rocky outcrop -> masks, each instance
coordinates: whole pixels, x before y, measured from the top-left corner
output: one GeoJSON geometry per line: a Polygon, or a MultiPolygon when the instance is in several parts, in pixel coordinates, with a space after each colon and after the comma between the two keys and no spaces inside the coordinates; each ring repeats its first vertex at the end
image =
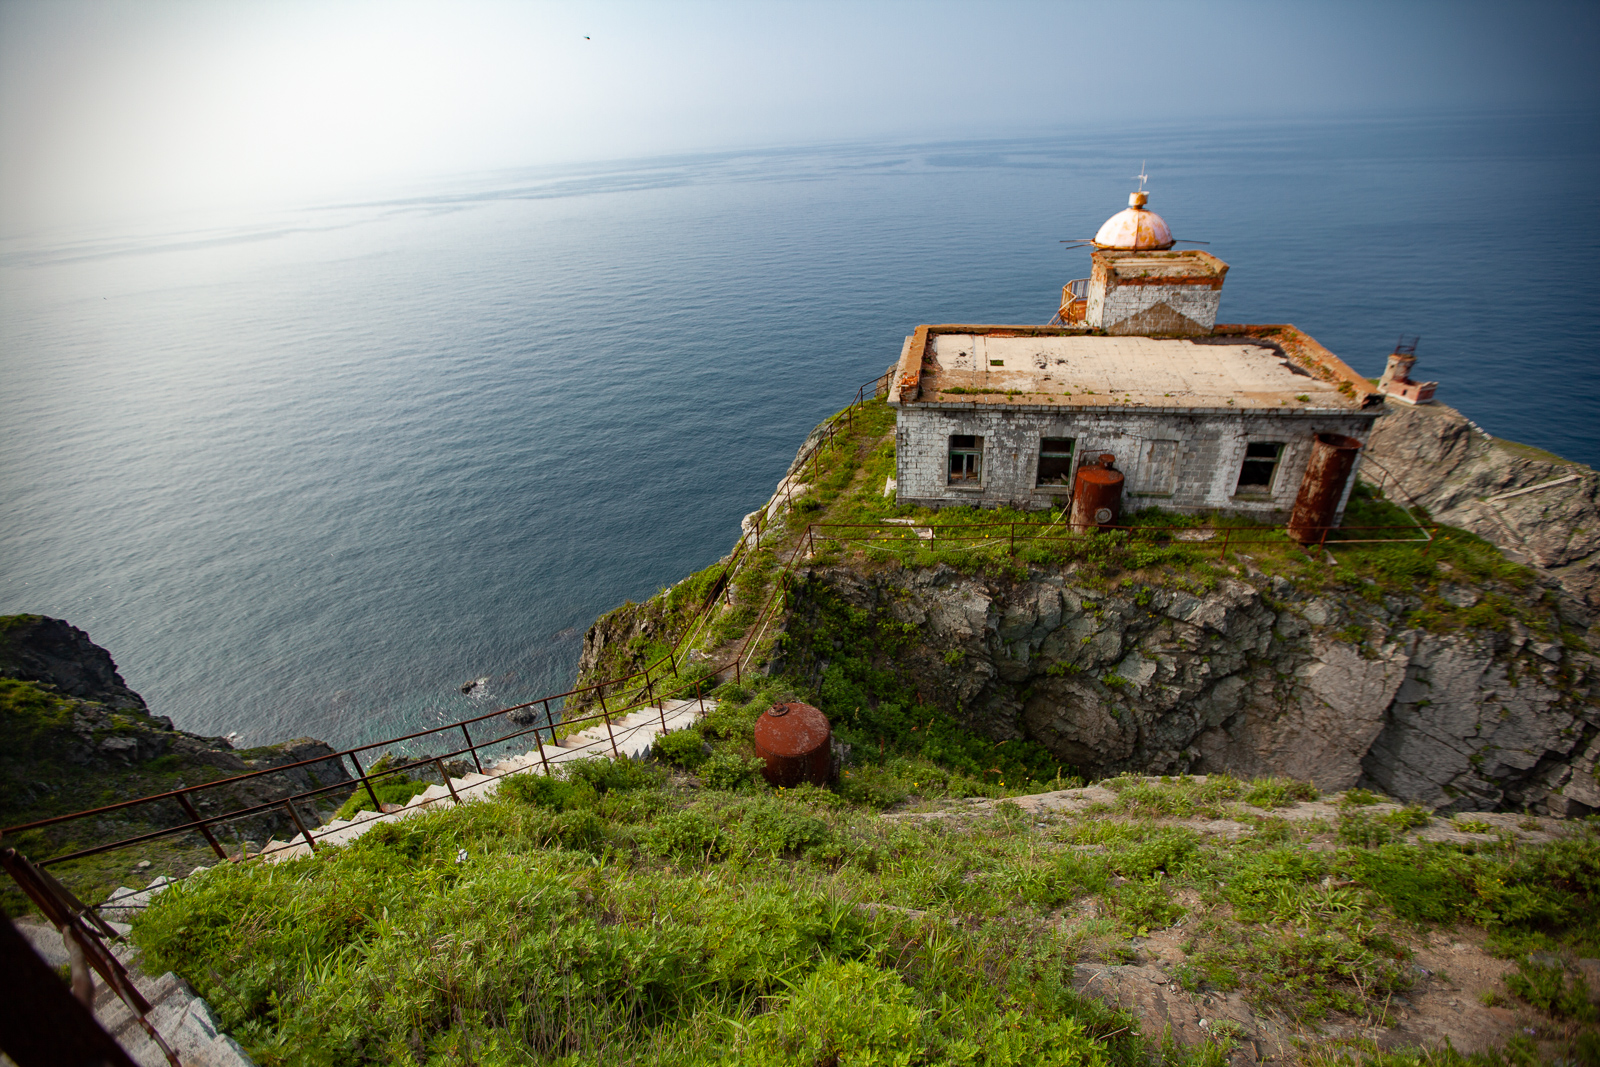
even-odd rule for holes
{"type": "MultiPolygon", "coordinates": [[[[175,729],[169,718],[151,715],[143,698],[127,687],[109,653],[65,621],[34,615],[0,617],[0,678],[9,680],[4,715],[0,717],[0,825],[10,825],[107,803],[107,793],[116,799],[129,799],[195,784],[334,756],[334,750],[322,741],[304,738],[244,751],[235,750],[227,738],[202,736],[175,729]]],[[[206,815],[269,803],[309,790],[354,781],[340,760],[330,759],[194,795],[197,807],[206,815]]],[[[186,820],[176,803],[164,802],[127,814],[140,824],[186,820]]],[[[239,829],[258,838],[293,825],[286,812],[272,812],[239,829]]],[[[325,804],[343,802],[349,787],[327,793],[325,804]]],[[[103,827],[108,836],[126,836],[127,823],[103,827]]]]}
{"type": "MultiPolygon", "coordinates": [[[[1600,724],[1600,662],[1589,653],[1537,635],[1515,620],[1505,629],[1456,628],[1442,633],[1406,626],[1422,603],[1416,596],[1371,596],[1349,589],[1307,595],[1283,577],[1270,577],[1246,567],[1208,589],[1178,576],[1109,589],[1070,570],[1030,570],[1024,580],[961,573],[948,567],[865,571],[847,567],[814,568],[802,575],[790,624],[789,667],[821,681],[832,660],[861,652],[833,647],[828,617],[844,611],[917,636],[900,653],[873,661],[874,669],[893,671],[923,702],[941,707],[970,728],[997,740],[1030,737],[1085,774],[1106,775],[1126,771],[1292,775],[1331,790],[1362,784],[1442,810],[1523,809],[1573,816],[1600,808],[1593,770],[1600,724]]],[[[1518,596],[1518,611],[1559,625],[1537,587],[1518,596]]],[[[1466,599],[1483,594],[1464,583],[1455,591],[1466,599]]]]}
{"type": "Polygon", "coordinates": [[[1600,472],[1531,447],[1492,438],[1455,410],[1439,404],[1412,406],[1389,399],[1384,417],[1377,421],[1365,455],[1363,477],[1383,487],[1397,485],[1441,522],[1469,530],[1494,543],[1514,559],[1537,566],[1555,579],[1566,594],[1589,615],[1600,615],[1600,472]]]}
{"type": "Polygon", "coordinates": [[[61,620],[39,615],[18,615],[0,618],[0,676],[46,684],[69,696],[99,703],[109,708],[149,714],[143,698],[128,688],[107,651],[91,641],[86,633],[61,620]]]}

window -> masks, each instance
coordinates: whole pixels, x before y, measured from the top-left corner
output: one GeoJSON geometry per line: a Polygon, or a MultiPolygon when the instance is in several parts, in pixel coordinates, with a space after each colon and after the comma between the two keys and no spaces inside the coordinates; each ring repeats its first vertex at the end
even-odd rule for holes
{"type": "Polygon", "coordinates": [[[1071,487],[1074,438],[1041,438],[1036,485],[1041,486],[1058,486],[1071,487]]]}
{"type": "Polygon", "coordinates": [[[981,470],[981,457],[983,437],[974,435],[952,435],[949,439],[949,448],[948,485],[968,485],[977,486],[980,482],[981,470]]]}
{"type": "Polygon", "coordinates": [[[1245,455],[1241,468],[1236,490],[1237,494],[1268,494],[1272,491],[1276,470],[1282,455],[1283,444],[1275,442],[1252,442],[1247,444],[1245,455]]]}

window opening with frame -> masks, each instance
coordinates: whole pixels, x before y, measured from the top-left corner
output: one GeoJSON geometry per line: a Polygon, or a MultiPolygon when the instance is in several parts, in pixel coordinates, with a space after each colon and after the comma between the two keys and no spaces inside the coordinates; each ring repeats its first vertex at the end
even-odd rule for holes
{"type": "Polygon", "coordinates": [[[1073,471],[1072,466],[1075,438],[1041,437],[1036,482],[1037,487],[1071,487],[1073,471]]]}
{"type": "Polygon", "coordinates": [[[1236,494],[1259,495],[1270,494],[1285,445],[1279,442],[1252,442],[1247,445],[1236,488],[1236,494]]]}
{"type": "Polygon", "coordinates": [[[983,437],[974,435],[951,435],[949,439],[948,485],[979,485],[981,478],[981,460],[983,437]]]}

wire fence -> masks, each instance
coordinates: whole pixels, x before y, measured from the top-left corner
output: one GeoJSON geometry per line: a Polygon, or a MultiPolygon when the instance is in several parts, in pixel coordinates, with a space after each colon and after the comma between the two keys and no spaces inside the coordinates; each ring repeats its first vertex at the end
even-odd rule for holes
{"type": "Polygon", "coordinates": [[[810,524],[804,532],[808,553],[815,555],[818,543],[847,545],[869,551],[889,549],[971,549],[1003,546],[1012,555],[1033,545],[1051,545],[1065,554],[1102,554],[1109,548],[1144,545],[1218,551],[1224,560],[1229,550],[1245,545],[1294,546],[1387,543],[1428,545],[1439,527],[1420,524],[1350,527],[1311,527],[1309,537],[1291,538],[1287,526],[1234,527],[1225,525],[1182,527],[1099,525],[1087,530],[1074,530],[1055,523],[1010,522],[937,524],[889,520],[893,523],[810,524]]]}

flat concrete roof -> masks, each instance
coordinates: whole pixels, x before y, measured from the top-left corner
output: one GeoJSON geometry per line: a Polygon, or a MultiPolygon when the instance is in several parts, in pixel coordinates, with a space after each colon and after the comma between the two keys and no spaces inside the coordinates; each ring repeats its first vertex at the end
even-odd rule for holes
{"type": "Polygon", "coordinates": [[[1067,329],[952,325],[922,327],[906,342],[891,399],[901,403],[974,403],[999,406],[1125,407],[1195,409],[1346,411],[1361,409],[1376,395],[1372,386],[1331,353],[1292,326],[1221,326],[1209,337],[1188,339],[1101,335],[1067,329]]]}

